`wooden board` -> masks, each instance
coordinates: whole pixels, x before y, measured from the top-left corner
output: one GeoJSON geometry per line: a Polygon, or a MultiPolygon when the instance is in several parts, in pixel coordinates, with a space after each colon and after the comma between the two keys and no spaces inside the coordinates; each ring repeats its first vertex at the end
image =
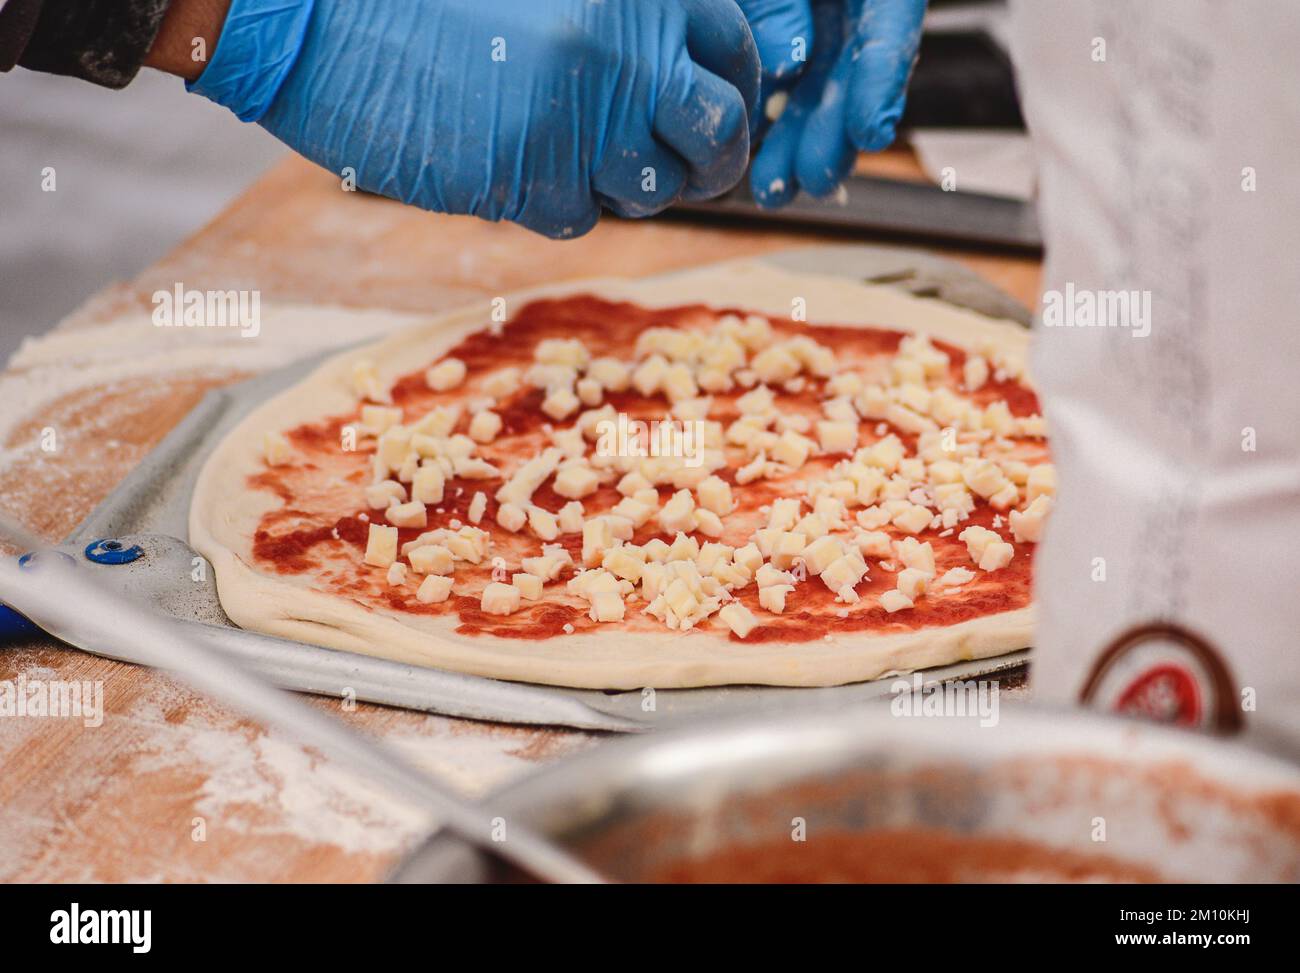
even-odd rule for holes
{"type": "MultiPolygon", "coordinates": [[[[103,724],[53,717],[0,717],[0,881],[367,881],[377,879],[432,824],[423,813],[388,800],[287,739],[267,733],[153,672],[88,656],[39,639],[0,654],[0,680],[76,680],[103,687],[103,724]]],[[[846,237],[676,221],[628,222],[608,218],[586,238],[558,244],[516,227],[424,213],[389,201],[343,190],[336,178],[294,157],[276,166],[215,221],[132,282],[103,292],[57,328],[55,339],[101,325],[125,307],[146,308],[155,289],[260,289],[263,299],[433,312],[536,284],[591,275],[637,276],[846,237]]],[[[220,361],[143,382],[120,383],[71,358],[66,365],[23,366],[0,375],[0,409],[18,410],[0,447],[0,506],[50,540],[63,538],[209,388],[242,376],[220,361]],[[77,371],[83,376],[36,409],[22,410],[29,389],[77,371]],[[48,453],[39,442],[52,428],[58,447],[48,453]]],[[[439,777],[470,794],[483,793],[536,764],[593,744],[597,738],[581,732],[500,727],[360,705],[347,712],[339,702],[315,700],[354,727],[385,738],[439,777]]],[[[1029,305],[1036,301],[1041,269],[1034,258],[939,250],[965,264],[1029,305]]],[[[916,171],[907,155],[893,152],[874,164],[891,175],[916,171]]]]}

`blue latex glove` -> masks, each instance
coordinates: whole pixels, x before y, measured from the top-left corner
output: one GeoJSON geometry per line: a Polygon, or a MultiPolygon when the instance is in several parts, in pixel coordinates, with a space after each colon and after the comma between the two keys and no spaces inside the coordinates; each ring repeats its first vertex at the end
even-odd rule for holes
{"type": "Polygon", "coordinates": [[[789,89],[789,100],[781,116],[772,124],[751,167],[750,184],[755,199],[763,206],[778,207],[790,201],[801,188],[818,197],[833,192],[850,171],[857,151],[877,151],[891,144],[904,107],[906,88],[920,40],[926,0],[738,0],[749,19],[763,59],[763,102],[775,91],[789,89]],[[811,42],[802,72],[792,71],[793,38],[807,34],[811,42]]]}
{"type": "Polygon", "coordinates": [[[577,237],[595,226],[602,204],[624,216],[652,215],[679,198],[701,198],[724,192],[742,178],[749,151],[747,115],[758,101],[759,63],[750,30],[731,0],[233,0],[212,60],[191,88],[265,128],[303,155],[337,174],[353,167],[359,187],[431,210],[516,222],[551,237],[577,237]]]}

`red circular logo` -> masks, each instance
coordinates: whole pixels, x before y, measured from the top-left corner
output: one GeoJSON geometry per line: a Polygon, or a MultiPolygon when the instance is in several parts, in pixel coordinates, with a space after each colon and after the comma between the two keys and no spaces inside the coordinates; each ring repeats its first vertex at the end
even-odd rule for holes
{"type": "Polygon", "coordinates": [[[1184,726],[1197,726],[1202,720],[1202,698],[1195,675],[1186,669],[1175,664],[1165,663],[1152,667],[1141,673],[1119,692],[1113,707],[1116,712],[1162,722],[1184,726]]]}

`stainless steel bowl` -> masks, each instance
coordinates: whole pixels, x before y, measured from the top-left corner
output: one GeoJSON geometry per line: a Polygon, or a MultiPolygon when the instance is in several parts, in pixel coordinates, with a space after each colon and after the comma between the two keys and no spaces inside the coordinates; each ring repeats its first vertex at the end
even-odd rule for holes
{"type": "MultiPolygon", "coordinates": [[[[1300,768],[1255,751],[1178,731],[1082,713],[1004,706],[996,725],[982,726],[979,717],[902,716],[884,707],[707,724],[672,733],[613,741],[531,776],[489,800],[486,807],[506,824],[521,822],[558,840],[614,879],[632,883],[670,879],[741,880],[1133,881],[1288,882],[1300,881],[1300,768]]],[[[493,862],[449,835],[437,834],[407,858],[391,877],[397,882],[480,882],[507,879],[493,862]]]]}

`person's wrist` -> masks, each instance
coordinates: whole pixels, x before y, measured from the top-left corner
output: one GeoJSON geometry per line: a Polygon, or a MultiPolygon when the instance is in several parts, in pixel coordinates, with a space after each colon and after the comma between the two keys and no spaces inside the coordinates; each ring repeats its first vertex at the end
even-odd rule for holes
{"type": "Polygon", "coordinates": [[[207,65],[197,77],[186,82],[187,90],[201,95],[231,110],[241,121],[256,122],[264,116],[298,59],[304,44],[316,0],[227,0],[229,7],[221,32],[220,40],[207,65]]]}
{"type": "Polygon", "coordinates": [[[217,45],[232,0],[171,0],[156,38],[145,59],[145,65],[193,81],[202,73],[217,45]]]}

